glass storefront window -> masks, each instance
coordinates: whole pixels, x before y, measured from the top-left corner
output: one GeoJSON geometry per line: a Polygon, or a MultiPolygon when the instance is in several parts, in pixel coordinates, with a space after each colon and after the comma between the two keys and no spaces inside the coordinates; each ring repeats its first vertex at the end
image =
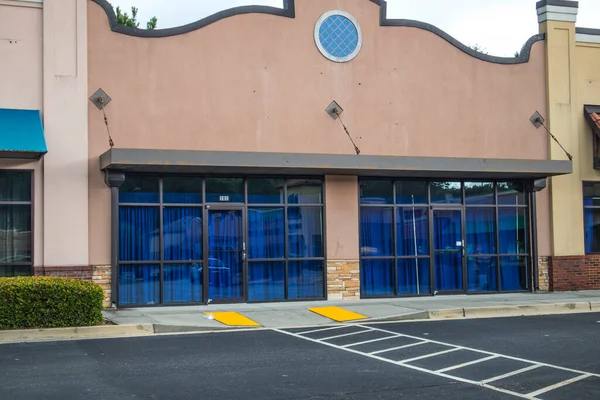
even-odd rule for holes
{"type": "Polygon", "coordinates": [[[247,180],[248,190],[248,203],[253,204],[283,204],[284,202],[285,181],[282,179],[258,179],[252,178],[247,180]]]}
{"type": "Polygon", "coordinates": [[[206,181],[206,202],[217,203],[244,203],[244,180],[241,178],[208,178],[206,181]]]}
{"type": "Polygon", "coordinates": [[[440,204],[462,204],[462,186],[461,182],[439,181],[441,182],[431,182],[430,186],[431,194],[431,203],[440,204]]]}
{"type": "Polygon", "coordinates": [[[600,253],[600,183],[588,182],[583,182],[583,189],[584,215],[584,226],[585,254],[593,254],[600,253]]]}
{"type": "Polygon", "coordinates": [[[394,204],[393,192],[394,190],[392,181],[384,180],[364,180],[359,182],[360,198],[361,204],[394,204]]]}
{"type": "Polygon", "coordinates": [[[422,181],[397,181],[396,184],[396,204],[428,204],[427,195],[427,183],[422,181]]]}
{"type": "Polygon", "coordinates": [[[133,176],[126,179],[126,180],[119,189],[119,203],[160,203],[159,190],[159,180],[157,177],[137,176],[133,176]]]}
{"type": "Polygon", "coordinates": [[[493,204],[495,203],[494,194],[494,182],[465,182],[465,191],[466,203],[470,205],[476,205],[493,204]]]}
{"type": "Polygon", "coordinates": [[[200,178],[167,177],[163,179],[163,203],[184,204],[202,204],[202,188],[203,180],[200,178]]]}

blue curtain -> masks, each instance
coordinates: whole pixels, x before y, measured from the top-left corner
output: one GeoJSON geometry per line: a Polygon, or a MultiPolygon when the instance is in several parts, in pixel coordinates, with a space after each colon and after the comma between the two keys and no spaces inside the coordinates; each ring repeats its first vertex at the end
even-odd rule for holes
{"type": "MultiPolygon", "coordinates": [[[[159,207],[150,207],[120,206],[119,211],[119,261],[158,261],[160,257],[159,207]]],[[[137,304],[141,305],[148,304],[157,304],[160,300],[160,265],[121,265],[119,271],[119,304],[128,305],[137,304]]]]}
{"type": "Polygon", "coordinates": [[[360,212],[360,239],[361,247],[360,252],[362,256],[393,256],[393,208],[383,207],[361,207],[360,212]]]}
{"type": "Polygon", "coordinates": [[[496,208],[484,208],[468,207],[466,210],[466,253],[471,256],[467,258],[467,268],[468,290],[476,292],[487,291],[497,291],[497,286],[496,257],[484,256],[477,255],[485,255],[496,254],[496,208]]]}
{"type": "Polygon", "coordinates": [[[285,299],[285,261],[280,261],[254,262],[250,261],[248,268],[248,301],[255,301],[280,300],[285,299]]]}
{"type": "Polygon", "coordinates": [[[323,245],[322,228],[323,224],[322,217],[322,207],[288,207],[288,258],[316,258],[323,257],[323,245]]]}
{"type": "Polygon", "coordinates": [[[435,268],[436,290],[448,291],[459,290],[463,290],[463,278],[462,255],[460,251],[460,243],[462,239],[461,232],[461,215],[460,211],[436,211],[434,214],[434,250],[446,250],[443,252],[435,252],[434,264],[435,268]]]}
{"type": "MultiPolygon", "coordinates": [[[[521,254],[526,252],[525,234],[526,234],[526,208],[498,208],[499,217],[498,226],[500,249],[499,254],[521,254]]],[[[526,277],[524,276],[525,270],[521,267],[520,262],[521,258],[513,257],[502,257],[500,264],[501,290],[523,290],[527,288],[526,277]]]]}
{"type": "Polygon", "coordinates": [[[260,301],[285,299],[285,262],[252,262],[252,259],[282,259],[284,255],[284,207],[270,208],[257,208],[248,209],[248,256],[250,260],[248,274],[248,301],[260,301]]]}
{"type": "MultiPolygon", "coordinates": [[[[361,207],[360,212],[360,252],[361,256],[394,256],[393,243],[393,215],[394,209],[390,207],[361,207]]],[[[393,295],[395,283],[393,267],[394,263],[393,259],[363,259],[361,263],[361,292],[363,296],[370,296],[393,295]]]]}
{"type": "Polygon", "coordinates": [[[361,274],[361,294],[364,296],[377,296],[394,295],[394,288],[395,284],[394,273],[394,259],[363,259],[361,262],[361,266],[360,270],[361,274]]]}
{"type": "Polygon", "coordinates": [[[154,265],[121,265],[119,271],[119,303],[122,305],[147,305],[158,304],[160,301],[160,267],[158,264],[154,265]]]}
{"type": "MultiPolygon", "coordinates": [[[[600,210],[588,208],[584,210],[584,221],[585,243],[585,252],[589,254],[590,253],[600,253],[600,237],[598,229],[596,229],[596,225],[595,220],[600,219],[600,218],[596,217],[595,219],[595,215],[599,213],[600,210]]],[[[592,199],[589,199],[590,204],[592,199]]],[[[588,201],[586,198],[586,204],[588,201]]]]}
{"type": "Polygon", "coordinates": [[[323,279],[324,273],[323,260],[300,260],[296,261],[288,261],[288,299],[319,298],[324,297],[324,283],[323,279]]]}
{"type": "Polygon", "coordinates": [[[396,231],[397,239],[397,256],[422,255],[429,255],[429,225],[428,212],[427,208],[416,208],[409,207],[397,209],[396,231]]]}
{"type": "Polygon", "coordinates": [[[171,261],[200,261],[196,263],[174,264],[169,265],[165,264],[163,268],[164,298],[164,303],[185,303],[202,301],[202,228],[202,209],[198,207],[166,207],[163,212],[163,235],[164,259],[171,261]]]}
{"type": "Polygon", "coordinates": [[[220,299],[227,298],[237,299],[242,297],[243,275],[243,264],[241,259],[242,243],[242,211],[235,210],[211,210],[209,213],[208,230],[209,248],[209,263],[208,267],[209,275],[209,295],[211,299],[220,298],[220,299]]]}
{"type": "Polygon", "coordinates": [[[429,258],[399,258],[397,266],[398,282],[398,295],[417,294],[430,294],[430,281],[429,258]]]}

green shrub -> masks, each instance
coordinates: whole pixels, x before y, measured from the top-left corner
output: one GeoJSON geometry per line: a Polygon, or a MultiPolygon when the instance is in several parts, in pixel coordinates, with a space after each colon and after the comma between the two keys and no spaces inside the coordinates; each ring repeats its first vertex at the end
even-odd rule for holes
{"type": "Polygon", "coordinates": [[[43,328],[88,326],[102,324],[103,320],[101,312],[103,308],[103,291],[101,287],[89,281],[55,277],[18,277],[14,278],[0,278],[0,330],[11,329],[43,328]]]}

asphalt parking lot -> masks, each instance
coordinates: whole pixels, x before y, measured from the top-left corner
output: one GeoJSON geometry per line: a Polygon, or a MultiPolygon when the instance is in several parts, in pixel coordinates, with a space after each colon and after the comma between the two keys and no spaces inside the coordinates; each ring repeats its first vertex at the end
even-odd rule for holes
{"type": "Polygon", "coordinates": [[[600,314],[578,314],[531,317],[436,321],[290,329],[131,338],[12,344],[0,345],[0,399],[249,399],[440,399],[599,399],[600,392],[600,314]]]}

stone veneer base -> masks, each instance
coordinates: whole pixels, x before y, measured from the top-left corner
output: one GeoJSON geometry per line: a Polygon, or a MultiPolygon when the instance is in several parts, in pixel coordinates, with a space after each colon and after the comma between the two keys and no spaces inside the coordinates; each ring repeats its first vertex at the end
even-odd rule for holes
{"type": "Polygon", "coordinates": [[[345,300],[360,299],[360,265],[358,260],[327,260],[327,296],[328,300],[345,300]]]}

